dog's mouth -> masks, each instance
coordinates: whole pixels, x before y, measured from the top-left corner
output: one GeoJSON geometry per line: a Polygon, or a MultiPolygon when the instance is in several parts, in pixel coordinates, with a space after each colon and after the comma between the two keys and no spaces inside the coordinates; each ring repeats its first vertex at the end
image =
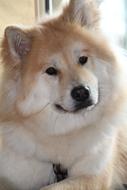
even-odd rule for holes
{"type": "Polygon", "coordinates": [[[56,109],[59,111],[66,112],[71,112],[65,109],[60,105],[59,104],[55,104],[56,109]]]}
{"type": "Polygon", "coordinates": [[[69,110],[64,108],[63,106],[59,104],[55,104],[55,107],[58,111],[63,112],[76,113],[84,109],[91,110],[95,105],[92,100],[89,100],[87,103],[85,102],[75,104],[73,109],[69,110]]]}

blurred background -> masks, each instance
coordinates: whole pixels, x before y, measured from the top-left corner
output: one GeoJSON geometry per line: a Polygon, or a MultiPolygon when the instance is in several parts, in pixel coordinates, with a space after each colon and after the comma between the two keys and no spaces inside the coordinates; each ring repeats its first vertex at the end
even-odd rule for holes
{"type": "MultiPolygon", "coordinates": [[[[14,0],[0,0],[0,38],[3,34],[4,30],[7,25],[16,24],[22,24],[29,25],[34,24],[36,20],[37,20],[46,13],[50,14],[58,8],[61,2],[61,0],[20,0],[22,1],[14,0]]],[[[102,12],[102,29],[103,27],[105,33],[109,36],[112,41],[127,49],[127,0],[98,0],[100,4],[100,8],[102,12]]]]}

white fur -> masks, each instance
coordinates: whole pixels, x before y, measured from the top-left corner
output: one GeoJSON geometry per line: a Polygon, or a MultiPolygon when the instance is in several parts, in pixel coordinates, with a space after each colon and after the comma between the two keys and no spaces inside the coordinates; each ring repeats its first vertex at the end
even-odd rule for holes
{"type": "MultiPolygon", "coordinates": [[[[28,94],[27,97],[26,96],[22,102],[19,97],[19,101],[17,103],[17,109],[19,109],[22,113],[25,116],[33,114],[37,112],[38,112],[42,111],[45,106],[48,105],[49,101],[50,92],[49,91],[47,88],[48,87],[48,83],[44,80],[43,79],[42,73],[39,73],[37,77],[36,75],[36,80],[38,81],[35,86],[32,90],[32,91],[29,92],[29,96],[28,94]],[[47,89],[47,91],[45,90],[44,89],[47,89]],[[45,87],[46,85],[46,88],[45,87]]],[[[22,92],[22,89],[21,90],[22,92]]]]}
{"type": "MultiPolygon", "coordinates": [[[[0,177],[7,177],[17,188],[22,187],[23,190],[29,189],[31,190],[35,190],[42,186],[53,182],[54,178],[52,167],[52,163],[61,163],[66,168],[70,168],[68,171],[70,177],[77,176],[84,174],[96,175],[102,172],[111,158],[113,153],[112,152],[116,136],[117,130],[118,129],[113,127],[121,123],[121,117],[117,117],[117,121],[113,118],[109,121],[108,117],[102,115],[103,111],[103,106],[108,104],[109,100],[112,96],[114,85],[111,81],[116,80],[115,76],[110,75],[111,69],[110,64],[106,63],[102,63],[102,60],[94,59],[98,66],[93,79],[95,83],[91,88],[91,89],[95,86],[97,79],[100,90],[100,96],[97,105],[91,110],[84,110],[76,114],[70,113],[61,113],[54,108],[53,104],[57,100],[56,97],[60,93],[52,93],[59,88],[53,85],[58,85],[57,79],[53,79],[43,74],[38,76],[36,85],[29,94],[29,98],[20,104],[18,104],[18,109],[24,114],[28,114],[28,112],[33,113],[38,110],[40,113],[33,115],[33,118],[29,120],[29,118],[20,123],[21,122],[13,123],[15,122],[1,123],[1,135],[3,139],[2,143],[6,145],[3,150],[1,146],[0,161],[0,177]],[[50,105],[46,104],[51,100],[50,105]]],[[[70,98],[64,102],[66,105],[70,104],[71,100],[70,98]]],[[[123,85],[123,81],[122,78],[119,85],[123,85]]],[[[64,88],[65,92],[71,90],[64,88]]],[[[86,78],[80,79],[82,82],[86,78]]],[[[90,69],[88,65],[86,69],[90,69]]],[[[91,80],[87,82],[90,84],[91,80]]],[[[69,92],[67,96],[69,97],[69,92]]],[[[93,94],[96,98],[95,94],[93,94]]]]}

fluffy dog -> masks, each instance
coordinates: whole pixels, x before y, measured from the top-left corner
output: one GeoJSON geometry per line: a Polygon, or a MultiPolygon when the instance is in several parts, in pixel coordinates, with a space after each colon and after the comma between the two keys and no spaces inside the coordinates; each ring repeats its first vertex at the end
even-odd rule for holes
{"type": "Polygon", "coordinates": [[[0,103],[0,176],[1,184],[5,181],[11,189],[22,190],[39,190],[39,188],[53,190],[112,190],[116,188],[122,188],[122,186],[127,180],[127,118],[126,114],[127,108],[127,80],[125,61],[117,55],[117,51],[112,48],[101,32],[99,23],[100,19],[98,8],[94,0],[71,0],[61,13],[45,20],[35,26],[36,27],[22,29],[15,26],[6,27],[4,38],[2,44],[1,55],[2,59],[1,68],[0,103]],[[67,177],[63,182],[52,184],[58,180],[57,171],[53,168],[63,168],[66,174],[63,179],[67,177]]]}

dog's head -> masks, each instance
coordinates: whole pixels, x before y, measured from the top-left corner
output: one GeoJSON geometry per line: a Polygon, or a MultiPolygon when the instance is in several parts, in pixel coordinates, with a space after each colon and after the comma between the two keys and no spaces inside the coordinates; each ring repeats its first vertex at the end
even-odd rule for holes
{"type": "Polygon", "coordinates": [[[5,32],[5,37],[3,45],[4,62],[13,68],[14,72],[19,72],[17,79],[16,108],[22,115],[27,116],[41,112],[42,112],[42,116],[46,111],[51,113],[51,119],[53,116],[56,124],[57,122],[60,129],[63,125],[66,127],[77,125],[81,126],[90,124],[90,123],[95,121],[95,118],[100,117],[103,108],[112,97],[114,93],[111,93],[115,84],[116,65],[114,56],[111,51],[106,42],[99,31],[99,18],[98,9],[94,1],[90,0],[71,0],[62,13],[57,17],[55,17],[43,22],[34,28],[30,29],[22,29],[15,27],[8,27],[5,32]]]}

